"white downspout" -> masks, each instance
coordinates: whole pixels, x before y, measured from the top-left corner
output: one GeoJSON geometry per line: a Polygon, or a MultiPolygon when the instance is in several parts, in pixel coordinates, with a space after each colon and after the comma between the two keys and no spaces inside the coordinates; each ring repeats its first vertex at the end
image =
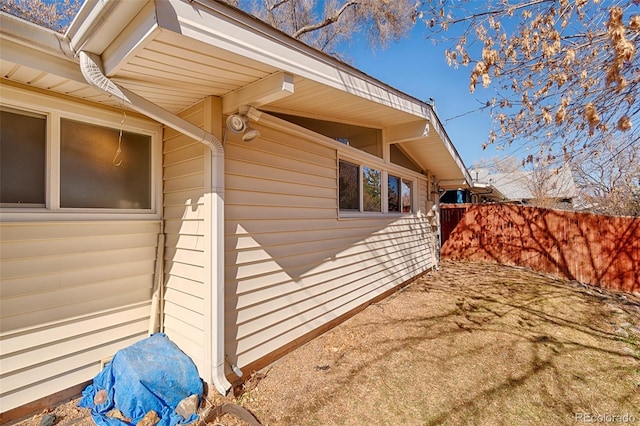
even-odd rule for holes
{"type": "Polygon", "coordinates": [[[146,99],[118,85],[112,81],[104,74],[100,56],[80,50],[79,55],[81,72],[86,80],[93,86],[117,98],[135,110],[194,139],[207,146],[211,150],[213,171],[211,180],[213,196],[211,217],[212,221],[211,251],[212,263],[211,277],[213,286],[211,306],[213,311],[212,321],[211,356],[211,380],[219,393],[227,395],[231,388],[231,384],[227,379],[225,374],[224,337],[224,242],[222,237],[224,233],[224,149],[219,139],[212,134],[165,110],[146,99]]]}

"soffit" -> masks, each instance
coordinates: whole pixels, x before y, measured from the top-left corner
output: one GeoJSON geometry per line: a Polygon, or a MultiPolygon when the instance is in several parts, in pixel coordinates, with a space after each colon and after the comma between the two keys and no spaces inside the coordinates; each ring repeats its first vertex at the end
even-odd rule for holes
{"type": "MultiPolygon", "coordinates": [[[[467,174],[465,168],[434,113],[426,104],[399,92],[356,70],[297,43],[268,27],[255,28],[260,24],[249,17],[222,9],[197,9],[197,2],[188,5],[178,0],[163,2],[158,13],[157,28],[149,29],[147,40],[141,43],[123,42],[136,47],[129,52],[118,52],[122,59],[103,58],[113,66],[105,71],[116,82],[168,110],[176,113],[190,106],[206,95],[224,97],[280,72],[286,72],[293,76],[293,93],[265,105],[253,105],[265,110],[384,129],[420,120],[434,122],[432,135],[401,143],[403,150],[425,170],[431,171],[439,180],[456,179],[456,186],[464,185],[467,174]],[[249,25],[242,20],[250,19],[249,25]]],[[[138,18],[142,23],[150,20],[138,18]]]]}
{"type": "MultiPolygon", "coordinates": [[[[257,108],[372,127],[384,128],[420,120],[432,122],[434,131],[429,136],[403,142],[401,146],[420,166],[436,175],[440,179],[465,179],[468,173],[432,110],[425,104],[289,38],[247,15],[214,2],[205,7],[201,3],[176,0],[167,0],[143,9],[103,52],[92,52],[101,54],[107,75],[115,82],[173,113],[181,112],[207,96],[224,97],[279,72],[293,74],[294,93],[257,108]]],[[[12,43],[3,39],[2,52],[2,76],[27,85],[82,98],[93,102],[119,107],[119,101],[102,93],[86,84],[79,70],[76,58],[61,55],[44,57],[42,53],[21,45],[14,56],[6,53],[5,46],[12,43]],[[47,72],[52,62],[57,65],[53,72],[47,72]]]]}

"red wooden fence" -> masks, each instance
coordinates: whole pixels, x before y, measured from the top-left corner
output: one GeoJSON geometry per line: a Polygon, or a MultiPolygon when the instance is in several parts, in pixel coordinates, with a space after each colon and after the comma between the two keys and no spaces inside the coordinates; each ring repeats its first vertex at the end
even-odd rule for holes
{"type": "Polygon", "coordinates": [[[443,205],[441,211],[443,234],[442,258],[459,260],[492,261],[503,264],[523,266],[586,283],[629,292],[640,292],[640,218],[606,216],[504,204],[482,204],[478,205],[443,205]],[[445,225],[454,227],[445,241],[444,234],[445,225]],[[446,219],[454,220],[459,217],[457,224],[445,224],[446,219]],[[449,210],[457,210],[457,214],[448,213],[449,210]]]}

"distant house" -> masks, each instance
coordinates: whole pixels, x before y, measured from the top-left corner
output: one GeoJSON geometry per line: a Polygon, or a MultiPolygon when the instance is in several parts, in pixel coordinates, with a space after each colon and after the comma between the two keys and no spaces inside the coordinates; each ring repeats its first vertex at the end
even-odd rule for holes
{"type": "Polygon", "coordinates": [[[525,204],[533,204],[544,205],[548,207],[571,207],[577,195],[577,190],[571,169],[567,164],[557,169],[551,169],[491,174],[485,169],[473,169],[469,171],[474,180],[472,189],[469,191],[474,202],[507,202],[525,204]]]}
{"type": "Polygon", "coordinates": [[[471,178],[431,106],[401,92],[291,38],[247,14],[216,1],[106,1],[87,1],[64,36],[5,14],[0,15],[1,114],[0,297],[0,407],[3,421],[37,407],[33,401],[77,393],[117,351],[157,331],[163,331],[195,362],[202,377],[222,393],[229,391],[233,366],[250,373],[338,323],[357,310],[437,265],[437,223],[434,219],[440,190],[470,185],[471,178]]]}

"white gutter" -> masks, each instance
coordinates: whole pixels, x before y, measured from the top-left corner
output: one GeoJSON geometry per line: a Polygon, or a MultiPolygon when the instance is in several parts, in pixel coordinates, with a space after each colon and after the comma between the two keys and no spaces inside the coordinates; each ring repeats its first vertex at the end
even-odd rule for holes
{"type": "Polygon", "coordinates": [[[210,239],[211,271],[210,275],[212,291],[206,309],[210,309],[211,314],[211,332],[213,336],[207,340],[209,347],[204,352],[211,354],[211,380],[220,394],[227,395],[232,386],[225,376],[224,335],[224,242],[222,237],[224,233],[224,150],[221,141],[210,133],[167,111],[146,99],[116,84],[104,75],[100,56],[80,50],[79,55],[81,71],[85,79],[93,86],[120,100],[133,109],[200,142],[208,147],[211,152],[211,188],[213,199],[211,205],[211,217],[213,234],[210,239]]]}

